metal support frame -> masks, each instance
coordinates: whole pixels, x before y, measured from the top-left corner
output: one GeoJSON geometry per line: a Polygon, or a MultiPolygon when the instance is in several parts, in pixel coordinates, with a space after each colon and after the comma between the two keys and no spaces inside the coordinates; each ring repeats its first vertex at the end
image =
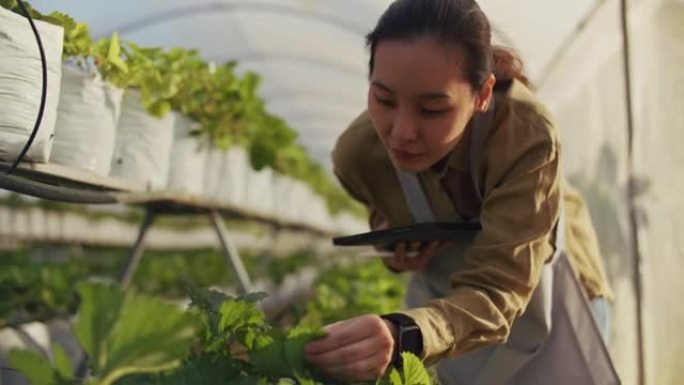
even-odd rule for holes
{"type": "Polygon", "coordinates": [[[137,239],[130,252],[125,266],[120,275],[119,280],[124,290],[129,286],[135,272],[144,252],[145,245],[144,245],[148,231],[151,227],[156,216],[156,214],[150,209],[146,210],[144,218],[139,231],[137,239]]]}
{"type": "MultiPolygon", "coordinates": [[[[212,225],[216,232],[220,245],[220,249],[237,280],[240,293],[246,293],[251,291],[252,286],[251,281],[237,250],[230,238],[228,230],[218,210],[209,210],[207,214],[212,225]]],[[[140,228],[137,239],[129,253],[126,263],[120,274],[119,281],[124,290],[129,287],[138,266],[143,256],[145,245],[145,241],[149,230],[153,224],[154,220],[160,213],[148,208],[140,228]]]]}
{"type": "Polygon", "coordinates": [[[217,210],[211,210],[209,213],[210,220],[217,234],[221,246],[221,250],[236,276],[241,293],[246,293],[251,291],[252,285],[249,277],[240,257],[237,249],[230,239],[229,234],[222,217],[217,210]]]}

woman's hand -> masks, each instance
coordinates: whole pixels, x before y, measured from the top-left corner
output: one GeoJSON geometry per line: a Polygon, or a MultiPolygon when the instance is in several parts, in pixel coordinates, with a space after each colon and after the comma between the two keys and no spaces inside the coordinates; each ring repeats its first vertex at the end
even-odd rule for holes
{"type": "MultiPolygon", "coordinates": [[[[430,261],[434,256],[450,245],[450,242],[440,241],[432,241],[428,242],[399,242],[394,249],[394,256],[383,258],[383,261],[388,268],[396,272],[414,271],[423,269],[430,261]]],[[[390,227],[388,222],[384,221],[372,229],[376,231],[388,229],[390,227]]]]}
{"type": "Polygon", "coordinates": [[[421,270],[430,262],[433,257],[450,245],[450,242],[440,241],[431,241],[427,242],[401,242],[397,244],[394,250],[394,256],[383,258],[383,261],[388,268],[396,272],[412,271],[421,270]]]}
{"type": "Polygon", "coordinates": [[[366,315],[331,324],[325,327],[328,336],[308,344],[305,349],[307,359],[325,373],[337,379],[349,381],[366,381],[375,380],[383,376],[391,360],[397,332],[394,326],[390,322],[375,315],[366,315]]]}

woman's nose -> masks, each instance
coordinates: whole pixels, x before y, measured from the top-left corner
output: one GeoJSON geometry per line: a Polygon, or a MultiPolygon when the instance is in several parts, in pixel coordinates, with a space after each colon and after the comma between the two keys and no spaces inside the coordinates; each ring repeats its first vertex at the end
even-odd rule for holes
{"type": "Polygon", "coordinates": [[[393,121],[392,132],[392,139],[398,143],[415,141],[417,138],[417,128],[415,120],[409,113],[403,112],[400,111],[395,117],[393,121]]]}

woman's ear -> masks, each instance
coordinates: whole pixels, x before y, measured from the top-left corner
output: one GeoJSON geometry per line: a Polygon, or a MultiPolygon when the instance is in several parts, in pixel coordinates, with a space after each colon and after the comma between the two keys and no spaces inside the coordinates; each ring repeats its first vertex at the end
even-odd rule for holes
{"type": "Polygon", "coordinates": [[[493,95],[493,90],[496,80],[494,74],[490,74],[486,80],[481,90],[477,93],[476,98],[476,103],[475,107],[478,112],[484,112],[488,109],[492,95],[493,95]]]}

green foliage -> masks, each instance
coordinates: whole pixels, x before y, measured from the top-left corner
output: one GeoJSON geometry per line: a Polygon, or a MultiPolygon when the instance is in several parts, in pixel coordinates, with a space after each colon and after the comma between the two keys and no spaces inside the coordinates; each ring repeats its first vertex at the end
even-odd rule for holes
{"type": "Polygon", "coordinates": [[[292,330],[286,333],[279,330],[271,330],[265,335],[260,336],[255,346],[250,351],[250,362],[253,366],[253,371],[272,380],[276,380],[283,377],[298,378],[312,378],[312,372],[313,370],[305,359],[304,350],[307,343],[313,340],[324,336],[325,334],[321,329],[305,328],[300,327],[292,330]]]}
{"type": "Polygon", "coordinates": [[[87,269],[77,264],[39,263],[29,260],[20,253],[4,253],[0,257],[0,326],[19,320],[28,318],[35,319],[43,319],[61,314],[67,314],[75,310],[76,300],[72,288],[72,283],[80,277],[84,275],[87,269]]]}
{"type": "MultiPolygon", "coordinates": [[[[81,304],[74,333],[88,354],[91,375],[84,383],[92,385],[134,385],[151,384],[155,385],[226,384],[244,385],[251,384],[285,384],[316,385],[327,383],[305,360],[304,348],[311,341],[325,335],[319,327],[299,326],[288,331],[271,326],[256,305],[265,294],[256,293],[233,297],[212,290],[200,289],[188,283],[188,290],[193,303],[191,309],[185,312],[156,298],[142,295],[125,294],[115,287],[92,284],[80,284],[79,289],[81,304]],[[234,343],[239,343],[246,348],[247,360],[233,352],[234,343]]],[[[38,354],[22,351],[13,351],[10,356],[10,364],[25,374],[33,385],[64,385],[73,383],[73,364],[59,347],[53,347],[54,366],[38,354]]],[[[404,354],[402,371],[389,369],[386,378],[376,381],[380,385],[429,385],[429,377],[418,358],[404,354]]]]}
{"type": "Polygon", "coordinates": [[[1,6],[6,9],[11,10],[13,10],[18,7],[17,0],[0,0],[0,6],[1,6]]]}
{"type": "Polygon", "coordinates": [[[191,345],[195,341],[199,326],[198,319],[191,313],[185,313],[157,298],[140,295],[124,295],[119,288],[88,284],[80,284],[79,289],[82,304],[74,330],[78,339],[90,357],[89,363],[93,374],[93,381],[103,385],[109,385],[121,377],[135,373],[156,372],[176,367],[187,354],[191,345]]]}
{"type": "Polygon", "coordinates": [[[33,351],[17,350],[11,350],[9,357],[9,361],[10,365],[25,375],[32,385],[50,385],[55,384],[56,371],[51,366],[48,360],[41,355],[33,351]]]}
{"type": "Polygon", "coordinates": [[[127,85],[127,77],[129,72],[129,68],[123,58],[120,41],[117,32],[114,32],[110,38],[104,38],[99,40],[93,45],[92,54],[95,58],[96,64],[104,80],[120,88],[125,88],[127,85]]]}
{"type": "Polygon", "coordinates": [[[93,43],[87,24],[78,22],[68,15],[60,12],[53,12],[48,17],[56,23],[64,28],[63,58],[74,57],[72,56],[87,57],[92,56],[93,50],[93,43]]]}
{"type": "Polygon", "coordinates": [[[300,322],[304,325],[314,325],[326,324],[370,313],[382,314],[393,312],[402,307],[406,284],[403,278],[389,272],[379,260],[368,263],[354,263],[344,266],[337,266],[323,272],[318,278],[314,287],[314,296],[307,306],[306,314],[300,322]]]}

